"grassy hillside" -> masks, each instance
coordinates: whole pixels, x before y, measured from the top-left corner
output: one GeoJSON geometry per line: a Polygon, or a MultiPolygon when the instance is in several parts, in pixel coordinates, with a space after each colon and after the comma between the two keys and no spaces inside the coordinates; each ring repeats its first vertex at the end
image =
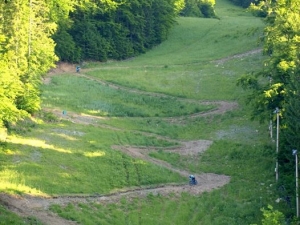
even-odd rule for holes
{"type": "MultiPolygon", "coordinates": [[[[250,121],[247,107],[243,103],[245,92],[235,85],[239,75],[259,69],[263,58],[259,50],[258,38],[262,35],[263,22],[225,0],[217,0],[216,12],[220,19],[187,18],[178,18],[178,23],[171,32],[167,41],[141,56],[121,62],[85,63],[80,74],[74,71],[49,75],[50,82],[45,83],[42,88],[43,109],[34,122],[25,121],[8,136],[7,143],[0,147],[0,191],[7,193],[38,196],[101,196],[127,190],[142,189],[157,186],[174,184],[179,185],[187,182],[187,177],[172,170],[149,161],[133,157],[119,150],[116,146],[136,147],[145,155],[152,149],[146,157],[163,160],[176,168],[198,174],[208,173],[223,174],[231,177],[229,184],[212,191],[196,195],[184,191],[178,196],[174,194],[163,195],[152,193],[143,197],[133,196],[105,203],[89,201],[50,205],[50,209],[62,217],[83,224],[204,224],[210,225],[233,224],[239,225],[257,223],[261,220],[260,208],[265,206],[274,199],[273,192],[275,178],[273,176],[274,159],[273,150],[269,142],[267,125],[250,121]],[[192,157],[167,150],[189,140],[208,140],[212,142],[208,150],[192,157]],[[222,103],[225,108],[220,110],[222,103]]],[[[15,225],[23,223],[3,209],[0,214],[0,221],[15,221],[15,225]]],[[[25,223],[40,224],[34,218],[25,223]]]]}
{"type": "MultiPolygon", "coordinates": [[[[235,99],[242,93],[236,87],[231,77],[254,70],[260,65],[258,61],[261,59],[259,54],[248,57],[230,61],[227,65],[222,65],[214,61],[259,48],[259,38],[262,34],[263,23],[260,18],[255,18],[248,13],[225,1],[217,1],[216,10],[221,20],[214,19],[190,18],[178,18],[178,24],[171,32],[168,40],[159,46],[143,55],[128,61],[105,63],[96,66],[98,70],[93,70],[90,74],[101,79],[120,84],[124,86],[137,88],[148,91],[166,93],[170,95],[187,97],[187,98],[212,100],[216,99],[230,100],[235,99]],[[215,92],[221,88],[222,91],[215,92]]],[[[95,66],[93,64],[86,66],[95,66]]]]}

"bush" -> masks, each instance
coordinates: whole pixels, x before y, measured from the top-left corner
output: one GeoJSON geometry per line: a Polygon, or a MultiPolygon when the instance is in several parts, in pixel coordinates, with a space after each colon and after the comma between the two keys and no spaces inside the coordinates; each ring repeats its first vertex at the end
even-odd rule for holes
{"type": "Polygon", "coordinates": [[[198,6],[201,12],[204,16],[204,17],[209,18],[217,16],[215,14],[214,8],[215,2],[215,0],[202,0],[199,5],[200,6],[198,6]]]}
{"type": "Polygon", "coordinates": [[[277,210],[274,210],[272,206],[270,205],[269,204],[267,209],[265,209],[263,208],[262,210],[264,218],[262,220],[262,225],[278,225],[285,224],[284,219],[284,214],[277,210]]]}

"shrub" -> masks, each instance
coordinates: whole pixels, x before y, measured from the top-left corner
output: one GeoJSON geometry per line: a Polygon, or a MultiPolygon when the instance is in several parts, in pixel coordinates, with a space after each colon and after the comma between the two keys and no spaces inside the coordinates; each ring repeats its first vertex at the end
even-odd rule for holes
{"type": "Polygon", "coordinates": [[[180,14],[181,16],[192,17],[204,17],[208,18],[215,17],[214,4],[215,6],[215,0],[186,0],[185,2],[185,6],[183,9],[180,14]]]}

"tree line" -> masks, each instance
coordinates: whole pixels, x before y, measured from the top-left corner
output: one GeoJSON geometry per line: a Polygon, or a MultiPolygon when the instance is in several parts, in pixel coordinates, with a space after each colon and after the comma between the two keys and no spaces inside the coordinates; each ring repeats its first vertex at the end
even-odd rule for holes
{"type": "Polygon", "coordinates": [[[236,5],[240,6],[244,8],[247,8],[252,4],[256,5],[260,3],[261,2],[263,2],[263,0],[229,0],[232,2],[236,5]]]}
{"type": "Polygon", "coordinates": [[[109,59],[123,59],[135,56],[144,52],[165,40],[168,36],[169,31],[175,23],[176,15],[188,16],[188,8],[191,2],[199,11],[198,16],[208,17],[213,14],[214,0],[79,0],[2,0],[0,4],[0,100],[0,133],[12,123],[31,115],[40,109],[40,93],[39,88],[43,76],[58,60],[78,63],[84,60],[96,60],[105,61],[109,59]]]}
{"type": "Polygon", "coordinates": [[[179,14],[183,16],[187,16],[210,17],[214,16],[214,0],[130,0],[115,2],[112,7],[107,7],[105,2],[100,2],[92,4],[86,4],[76,5],[75,10],[71,12],[69,17],[65,20],[60,21],[58,30],[53,37],[56,44],[56,52],[61,60],[66,61],[78,62],[84,60],[99,60],[104,61],[108,59],[115,59],[119,60],[135,56],[144,52],[159,44],[167,38],[169,30],[175,24],[175,17],[179,14]]]}
{"type": "Polygon", "coordinates": [[[253,118],[257,118],[261,121],[270,120],[276,124],[277,114],[278,112],[280,121],[279,128],[280,133],[279,146],[279,152],[276,156],[279,163],[279,179],[277,185],[285,187],[287,196],[295,196],[295,157],[292,153],[292,149],[300,151],[300,1],[296,0],[266,0],[260,2],[257,6],[252,7],[262,15],[266,15],[265,20],[267,24],[263,38],[264,48],[264,52],[267,57],[263,67],[259,73],[243,75],[239,80],[238,84],[251,90],[248,101],[253,105],[252,110],[253,118]]]}

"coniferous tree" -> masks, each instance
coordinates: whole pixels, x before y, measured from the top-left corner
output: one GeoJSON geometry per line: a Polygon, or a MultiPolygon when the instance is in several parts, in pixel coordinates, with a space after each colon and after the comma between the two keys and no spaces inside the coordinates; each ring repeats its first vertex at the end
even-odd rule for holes
{"type": "Polygon", "coordinates": [[[121,60],[142,53],[165,40],[171,27],[174,25],[177,14],[183,7],[183,0],[145,0],[103,1],[82,1],[81,4],[77,4],[74,11],[70,15],[70,19],[72,23],[65,22],[60,24],[58,31],[54,36],[56,42],[56,53],[64,60],[68,60],[77,61],[89,59],[105,61],[110,58],[121,60]],[[64,51],[67,41],[70,47],[70,51],[64,51]],[[76,57],[71,58],[72,52],[76,57]]]}

